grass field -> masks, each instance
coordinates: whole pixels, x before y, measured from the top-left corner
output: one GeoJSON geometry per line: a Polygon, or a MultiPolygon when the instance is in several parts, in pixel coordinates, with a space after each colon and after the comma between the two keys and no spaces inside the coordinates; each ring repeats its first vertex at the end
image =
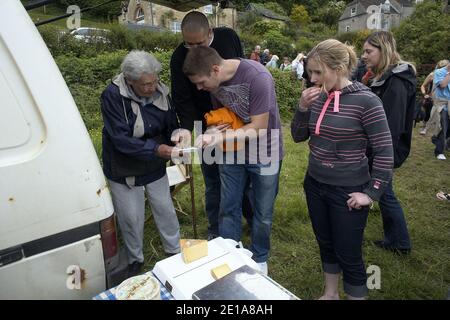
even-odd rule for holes
{"type": "MultiPolygon", "coordinates": [[[[435,195],[438,190],[450,190],[450,160],[438,161],[433,156],[433,147],[428,137],[419,136],[417,127],[414,131],[412,154],[402,168],[395,172],[394,187],[405,211],[413,247],[412,253],[404,258],[374,247],[370,241],[382,238],[382,225],[380,213],[376,206],[371,212],[365,234],[365,241],[363,249],[366,267],[373,264],[381,268],[381,289],[369,291],[369,299],[446,299],[450,285],[450,203],[437,200],[435,195]]],[[[277,199],[271,240],[272,247],[269,262],[269,275],[302,299],[314,299],[320,296],[323,284],[319,252],[308,215],[302,187],[302,183],[307,165],[308,149],[306,143],[298,144],[292,143],[287,125],[284,130],[286,153],[281,173],[279,194],[277,199]]],[[[151,214],[147,212],[148,218],[145,229],[145,266],[148,271],[156,262],[165,258],[151,214]]],[[[204,189],[201,173],[196,165],[195,172],[195,188],[198,222],[199,238],[207,238],[207,223],[204,212],[204,189]]],[[[182,237],[191,238],[193,234],[190,216],[179,214],[182,237]]],[[[190,212],[189,188],[185,187],[178,197],[185,211],[190,212]]],[[[245,246],[249,244],[248,230],[244,226],[242,239],[245,246]]]]}

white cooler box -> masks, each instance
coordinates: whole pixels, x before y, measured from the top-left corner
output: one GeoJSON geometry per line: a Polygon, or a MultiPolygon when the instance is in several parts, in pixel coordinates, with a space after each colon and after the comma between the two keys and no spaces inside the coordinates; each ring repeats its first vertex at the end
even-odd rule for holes
{"type": "Polygon", "coordinates": [[[181,253],[160,261],[156,263],[153,272],[154,274],[173,296],[178,300],[192,300],[192,294],[198,290],[210,284],[215,281],[211,273],[212,269],[226,263],[230,268],[233,271],[245,265],[259,271],[257,263],[250,258],[252,254],[249,250],[242,248],[235,248],[239,244],[231,239],[225,239],[218,237],[208,242],[208,255],[190,263],[186,264],[182,258],[181,253]]]}

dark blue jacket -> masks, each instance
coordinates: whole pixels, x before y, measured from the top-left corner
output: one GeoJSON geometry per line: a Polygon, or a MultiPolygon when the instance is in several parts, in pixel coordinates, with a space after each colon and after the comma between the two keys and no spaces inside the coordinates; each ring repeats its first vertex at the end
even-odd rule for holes
{"type": "MultiPolygon", "coordinates": [[[[125,184],[125,178],[114,178],[111,171],[111,165],[112,153],[118,151],[131,157],[143,160],[153,161],[157,159],[156,152],[160,144],[172,145],[170,139],[172,131],[179,127],[176,115],[173,109],[169,107],[169,111],[164,111],[158,108],[151,103],[144,105],[139,104],[140,109],[144,124],[144,135],[141,139],[133,137],[133,128],[137,117],[133,112],[131,106],[131,100],[122,96],[117,85],[111,82],[101,95],[101,108],[104,124],[102,135],[102,149],[103,170],[106,177],[118,183],[125,184]],[[123,99],[128,120],[128,124],[124,112],[124,107],[121,99],[123,99]]],[[[166,174],[166,167],[163,162],[157,170],[148,175],[136,176],[135,185],[140,186],[148,184],[161,178],[166,174]]]]}

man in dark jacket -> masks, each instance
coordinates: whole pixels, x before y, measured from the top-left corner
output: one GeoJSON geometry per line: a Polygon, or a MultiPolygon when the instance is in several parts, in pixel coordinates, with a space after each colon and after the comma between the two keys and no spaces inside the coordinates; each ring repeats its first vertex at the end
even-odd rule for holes
{"type": "MultiPolygon", "coordinates": [[[[184,61],[189,49],[198,46],[208,46],[215,49],[224,59],[235,58],[244,58],[241,42],[235,31],[229,28],[210,28],[209,23],[205,15],[197,11],[194,11],[187,14],[184,18],[181,26],[184,42],[177,47],[172,56],[170,64],[171,74],[171,88],[173,103],[180,121],[181,127],[191,131],[193,130],[195,121],[202,121],[202,126],[203,132],[198,132],[199,135],[206,130],[205,114],[212,110],[212,104],[209,92],[198,90],[183,73],[182,69],[184,61]]],[[[218,235],[218,219],[220,204],[220,178],[217,164],[208,165],[202,162],[201,167],[205,183],[205,208],[209,223],[208,230],[208,238],[211,239],[218,235]]],[[[244,197],[243,206],[243,212],[248,221],[251,225],[251,207],[248,197],[244,197]]],[[[191,140],[190,136],[179,137],[180,140],[191,140]]]]}

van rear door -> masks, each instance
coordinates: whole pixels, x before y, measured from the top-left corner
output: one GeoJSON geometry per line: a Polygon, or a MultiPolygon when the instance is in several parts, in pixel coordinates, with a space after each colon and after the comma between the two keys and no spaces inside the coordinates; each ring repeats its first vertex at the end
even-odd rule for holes
{"type": "Polygon", "coordinates": [[[0,299],[15,298],[52,298],[57,299],[90,298],[106,288],[105,265],[100,233],[100,222],[113,214],[113,207],[99,161],[85,126],[67,86],[49,51],[21,3],[16,0],[1,0],[0,6],[0,228],[0,299]]]}

